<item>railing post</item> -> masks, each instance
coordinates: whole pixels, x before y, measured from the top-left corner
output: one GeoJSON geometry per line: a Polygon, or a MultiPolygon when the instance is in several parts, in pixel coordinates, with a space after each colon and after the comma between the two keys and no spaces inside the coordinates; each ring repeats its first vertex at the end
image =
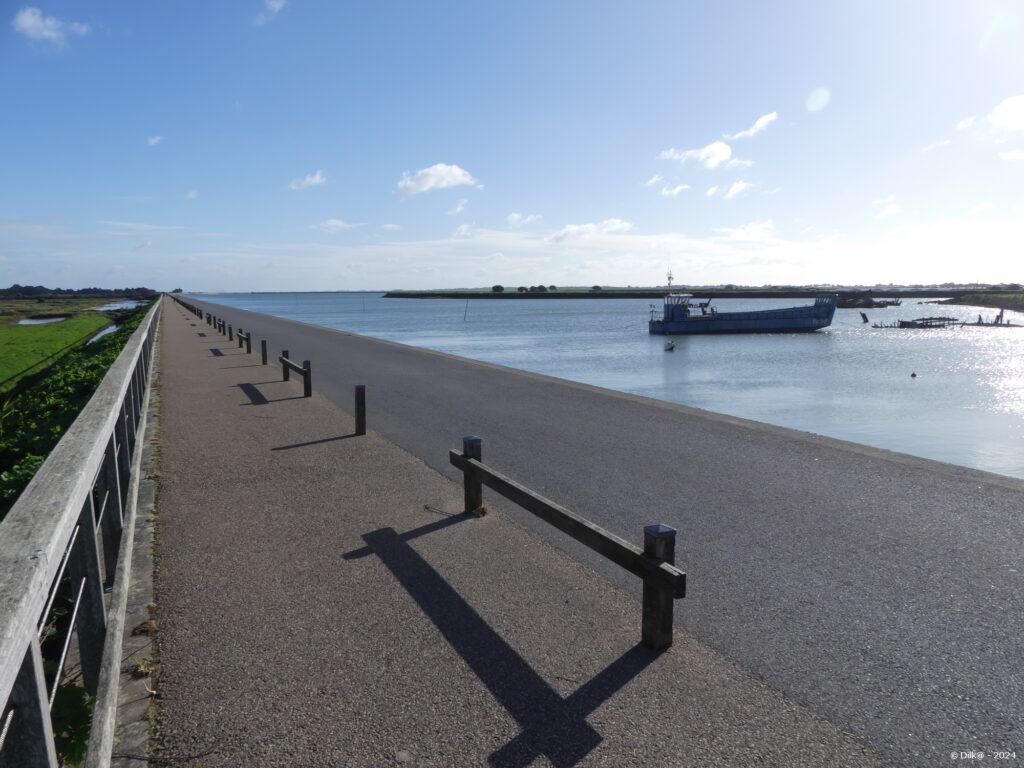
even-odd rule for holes
{"type": "MultiPolygon", "coordinates": [[[[477,514],[482,507],[482,484],[475,470],[468,466],[464,471],[464,491],[465,513],[477,514]]],[[[482,460],[482,438],[475,436],[464,436],[463,441],[463,457],[469,459],[482,460]]]]}
{"type": "Polygon", "coordinates": [[[228,338],[229,342],[234,340],[233,332],[233,328],[231,324],[228,324],[227,329],[228,327],[228,338]]]}
{"type": "Polygon", "coordinates": [[[76,623],[83,680],[86,690],[93,696],[97,694],[106,629],[105,610],[102,581],[96,537],[95,516],[92,493],[90,493],[82,509],[79,521],[79,529],[71,559],[68,564],[68,571],[73,583],[79,583],[84,577],[85,587],[76,623]]]}
{"type": "MultiPolygon", "coordinates": [[[[664,649],[670,647],[673,641],[673,612],[674,598],[670,589],[655,583],[649,579],[645,579],[643,585],[642,620],[642,643],[647,647],[653,649],[664,649]]],[[[676,528],[661,524],[644,526],[644,556],[656,562],[675,563],[676,528]]]]}
{"type": "Polygon", "coordinates": [[[14,710],[14,719],[4,747],[4,765],[22,768],[57,768],[58,764],[51,721],[41,654],[38,640],[33,637],[28,648],[10,696],[10,702],[14,710]]]}
{"type": "Polygon", "coordinates": [[[245,340],[246,350],[246,354],[251,354],[251,329],[247,334],[245,340]]]}
{"type": "MultiPolygon", "coordinates": [[[[286,362],[282,361],[282,367],[283,381],[290,381],[290,370],[286,362]]],[[[290,360],[289,354],[288,350],[283,350],[280,356],[286,360],[290,360]]]]}
{"type": "Polygon", "coordinates": [[[365,390],[365,385],[360,384],[355,386],[355,435],[366,435],[366,413],[365,390]]]}
{"type": "Polygon", "coordinates": [[[304,397],[311,397],[312,393],[311,376],[311,360],[303,360],[303,385],[304,397]]]}
{"type": "Polygon", "coordinates": [[[242,328],[239,328],[237,334],[238,348],[242,348],[243,344],[243,334],[244,332],[242,328]]]}
{"type": "Polygon", "coordinates": [[[262,338],[261,343],[261,351],[262,365],[267,365],[268,361],[267,340],[262,338]]]}

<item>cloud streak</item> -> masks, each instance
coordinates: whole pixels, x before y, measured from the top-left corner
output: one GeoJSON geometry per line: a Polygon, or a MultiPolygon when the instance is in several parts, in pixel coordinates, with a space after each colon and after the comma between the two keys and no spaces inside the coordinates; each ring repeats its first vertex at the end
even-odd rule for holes
{"type": "Polygon", "coordinates": [[[327,183],[327,176],[323,171],[318,169],[313,174],[307,174],[304,178],[294,179],[289,183],[289,188],[293,190],[299,190],[311,187],[323,185],[327,183]]]}
{"type": "Polygon", "coordinates": [[[631,223],[618,218],[614,218],[595,223],[578,224],[570,224],[550,236],[549,241],[554,242],[563,242],[571,238],[583,238],[594,235],[613,234],[622,234],[630,231],[634,228],[631,223]]]}
{"type": "Polygon", "coordinates": [[[457,165],[439,163],[429,167],[419,170],[414,174],[404,172],[397,185],[397,192],[404,196],[416,195],[435,190],[464,186],[480,186],[469,172],[457,165]]]}
{"type": "Polygon", "coordinates": [[[68,36],[85,37],[90,31],[90,26],[85,23],[61,20],[53,16],[44,16],[39,8],[27,6],[17,12],[12,22],[12,26],[15,31],[29,39],[48,42],[60,47],[65,46],[68,36]]]}
{"type": "Polygon", "coordinates": [[[263,26],[273,19],[283,8],[286,4],[288,0],[264,0],[263,6],[264,10],[259,13],[253,20],[253,24],[257,26],[263,26]]]}
{"type": "Polygon", "coordinates": [[[736,140],[750,138],[764,130],[778,119],[778,112],[771,112],[758,118],[750,128],[733,134],[726,134],[724,138],[731,140],[736,140]]]}
{"type": "Polygon", "coordinates": [[[714,169],[730,160],[732,153],[731,147],[723,141],[715,141],[701,148],[686,150],[680,150],[673,148],[663,150],[659,155],[659,159],[670,159],[679,161],[684,164],[691,160],[696,160],[709,169],[714,169]]]}

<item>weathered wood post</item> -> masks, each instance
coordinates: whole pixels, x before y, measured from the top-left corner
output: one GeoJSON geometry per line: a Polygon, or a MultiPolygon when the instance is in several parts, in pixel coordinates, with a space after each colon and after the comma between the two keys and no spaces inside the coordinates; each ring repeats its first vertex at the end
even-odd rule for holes
{"type": "Polygon", "coordinates": [[[233,333],[233,329],[231,324],[228,324],[228,337],[229,341],[233,341],[234,340],[233,333]]]}
{"type": "MultiPolygon", "coordinates": [[[[482,484],[476,472],[468,466],[464,471],[464,500],[466,513],[478,514],[483,505],[482,496],[482,484]]],[[[464,436],[463,441],[463,456],[468,459],[482,460],[482,438],[475,436],[464,436]]]]}
{"type": "Polygon", "coordinates": [[[307,359],[303,361],[303,387],[304,397],[311,397],[312,393],[311,376],[311,361],[307,359]]]}
{"type": "MultiPolygon", "coordinates": [[[[673,641],[673,612],[674,598],[670,589],[655,582],[651,579],[645,579],[643,586],[642,613],[642,643],[647,647],[653,649],[664,649],[670,647],[673,641]]],[[[675,557],[676,529],[662,523],[644,526],[644,556],[656,562],[664,562],[675,565],[675,557]]]]}
{"type": "Polygon", "coordinates": [[[366,414],[365,391],[365,385],[360,384],[355,386],[355,435],[366,435],[366,414]]]}
{"type": "Polygon", "coordinates": [[[237,332],[237,336],[238,348],[242,348],[243,344],[244,329],[239,328],[237,332]]]}
{"type": "Polygon", "coordinates": [[[207,325],[212,325],[212,322],[211,315],[208,311],[206,314],[206,321],[207,325]]]}
{"type": "Polygon", "coordinates": [[[268,361],[267,340],[262,338],[261,343],[261,356],[263,365],[267,365],[268,361]]]}
{"type": "MultiPolygon", "coordinates": [[[[290,370],[286,362],[282,361],[282,367],[283,381],[290,381],[290,370]]],[[[283,350],[281,356],[282,358],[290,360],[289,354],[289,350],[283,350]]]]}
{"type": "Polygon", "coordinates": [[[246,336],[245,340],[246,348],[246,355],[251,354],[251,330],[246,336]]]}

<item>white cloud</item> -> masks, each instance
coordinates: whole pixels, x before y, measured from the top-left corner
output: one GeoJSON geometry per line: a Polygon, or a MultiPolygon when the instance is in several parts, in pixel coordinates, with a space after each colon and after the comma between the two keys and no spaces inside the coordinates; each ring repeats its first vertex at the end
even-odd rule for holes
{"type": "Polygon", "coordinates": [[[398,193],[402,195],[415,195],[438,189],[442,189],[468,185],[479,186],[477,181],[465,170],[457,165],[439,163],[429,167],[419,170],[412,176],[408,171],[404,172],[397,186],[398,193]]]}
{"type": "Polygon", "coordinates": [[[253,24],[259,26],[264,25],[274,18],[279,11],[286,5],[287,0],[264,0],[264,10],[259,13],[253,20],[253,24]]]}
{"type": "Polygon", "coordinates": [[[1020,150],[1011,150],[1000,154],[1000,158],[1007,161],[1016,161],[1014,162],[1024,161],[1024,151],[1020,150]]]}
{"type": "Polygon", "coordinates": [[[773,222],[771,219],[747,223],[734,228],[723,228],[716,230],[724,235],[724,239],[728,241],[769,243],[776,240],[773,222]]]}
{"type": "Polygon", "coordinates": [[[922,148],[922,153],[928,153],[938,149],[946,147],[951,144],[951,140],[947,139],[943,139],[932,143],[922,148]]]}
{"type": "Polygon", "coordinates": [[[753,186],[753,184],[749,182],[740,180],[732,183],[730,186],[728,191],[724,194],[725,199],[732,199],[753,186]]]}
{"type": "Polygon", "coordinates": [[[188,200],[194,200],[198,198],[198,190],[191,190],[186,193],[184,197],[188,200]]]}
{"type": "Polygon", "coordinates": [[[517,212],[512,212],[505,218],[510,226],[521,226],[541,220],[543,216],[539,214],[524,214],[517,212]]]}
{"type": "Polygon", "coordinates": [[[827,107],[831,99],[831,94],[829,89],[825,87],[818,87],[811,91],[808,96],[805,103],[806,108],[809,112],[816,113],[821,111],[827,107]]]}
{"type": "Polygon", "coordinates": [[[472,234],[472,230],[470,225],[466,224],[461,224],[452,234],[452,238],[469,238],[472,234]]]}
{"type": "Polygon", "coordinates": [[[750,128],[730,135],[726,133],[725,138],[732,140],[750,138],[766,129],[770,125],[778,119],[778,112],[771,112],[758,118],[750,128]]]}
{"type": "Polygon", "coordinates": [[[989,212],[995,208],[994,204],[990,202],[981,202],[973,207],[970,211],[970,215],[974,216],[989,212]]]}
{"type": "Polygon", "coordinates": [[[976,116],[968,116],[957,123],[955,127],[956,131],[963,131],[968,129],[973,126],[976,120],[976,116]]]}
{"type": "Polygon", "coordinates": [[[454,207],[448,211],[447,210],[447,215],[456,215],[461,213],[464,211],[468,201],[467,199],[460,199],[454,207]]]}
{"type": "Polygon", "coordinates": [[[644,183],[644,186],[651,187],[656,185],[664,180],[664,177],[660,174],[655,174],[649,179],[644,183]]]}
{"type": "Polygon", "coordinates": [[[688,185],[681,184],[674,187],[663,187],[660,191],[660,195],[668,197],[676,197],[682,192],[690,188],[688,185]]]}
{"type": "Polygon", "coordinates": [[[59,46],[63,46],[68,35],[73,35],[81,37],[89,34],[90,28],[88,24],[60,20],[53,16],[44,16],[37,7],[26,6],[17,13],[11,23],[15,31],[30,39],[47,41],[59,46]]]}
{"type": "Polygon", "coordinates": [[[894,195],[889,195],[888,197],[874,201],[873,204],[879,209],[876,214],[876,219],[881,220],[898,214],[902,212],[902,208],[894,195]]]}
{"type": "Polygon", "coordinates": [[[147,138],[147,144],[150,146],[155,146],[159,144],[164,140],[164,136],[160,135],[155,135],[147,138]]]}
{"type": "Polygon", "coordinates": [[[554,242],[562,242],[569,238],[603,234],[617,234],[632,231],[633,225],[629,222],[616,218],[614,219],[607,219],[597,223],[590,223],[578,225],[572,224],[567,226],[553,234],[549,239],[554,242]]]}
{"type": "Polygon", "coordinates": [[[996,129],[1007,132],[1018,131],[1024,131],[1024,93],[1006,99],[996,106],[986,119],[996,129]]]}
{"type": "Polygon", "coordinates": [[[327,180],[326,174],[321,170],[317,169],[314,174],[307,174],[304,178],[292,180],[289,185],[290,189],[297,190],[314,186],[319,186],[325,184],[327,180]]]}
{"type": "Polygon", "coordinates": [[[401,229],[400,225],[391,223],[385,224],[381,226],[382,229],[390,231],[396,231],[401,229]]]}
{"type": "Polygon", "coordinates": [[[660,159],[673,159],[685,163],[692,159],[702,163],[709,169],[713,169],[726,162],[732,157],[732,151],[729,145],[721,141],[716,141],[702,148],[687,150],[679,150],[672,148],[662,151],[659,156],[660,159]]]}
{"type": "Polygon", "coordinates": [[[719,192],[719,187],[716,185],[707,189],[706,193],[705,193],[708,198],[713,197],[719,192]]]}
{"type": "Polygon", "coordinates": [[[153,241],[147,240],[140,243],[132,249],[136,251],[142,250],[151,246],[153,241]]]}
{"type": "Polygon", "coordinates": [[[735,168],[740,167],[745,168],[750,167],[754,164],[753,160],[742,159],[734,157],[727,162],[725,168],[735,168]]]}
{"type": "Polygon", "coordinates": [[[340,219],[334,218],[330,218],[312,226],[311,228],[332,234],[342,231],[362,226],[364,224],[356,223],[350,223],[340,219]]]}

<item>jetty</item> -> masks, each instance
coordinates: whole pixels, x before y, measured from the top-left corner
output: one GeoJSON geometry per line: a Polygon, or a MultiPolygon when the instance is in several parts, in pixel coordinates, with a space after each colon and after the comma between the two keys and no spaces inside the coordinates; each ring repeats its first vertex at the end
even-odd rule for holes
{"type": "MultiPolygon", "coordinates": [[[[154,764],[287,765],[934,765],[961,751],[1009,749],[1024,742],[1023,591],[1024,482],[1012,479],[186,298],[165,302],[153,367],[159,406],[148,411],[158,484],[152,519],[157,566],[152,611],[160,672],[147,682],[158,722],[154,764]],[[648,558],[636,568],[686,572],[685,598],[675,600],[671,647],[652,648],[646,633],[651,581],[622,566],[633,557],[648,558]],[[665,529],[676,530],[674,553],[636,548],[665,529]],[[570,512],[571,537],[536,511],[570,512]],[[605,548],[589,543],[600,531],[623,543],[605,548]]],[[[123,701],[117,727],[127,735],[148,729],[148,713],[123,701]]],[[[120,737],[110,750],[123,765],[138,765],[120,737]]],[[[0,580],[0,598],[9,606],[11,580],[0,580]]],[[[12,572],[24,563],[5,554],[0,565],[12,572]]]]}

